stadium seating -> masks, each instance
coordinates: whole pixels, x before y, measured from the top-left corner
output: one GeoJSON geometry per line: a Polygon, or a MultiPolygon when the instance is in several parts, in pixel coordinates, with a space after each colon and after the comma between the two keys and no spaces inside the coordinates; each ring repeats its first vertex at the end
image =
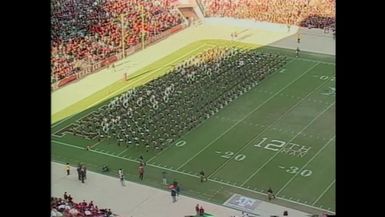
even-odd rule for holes
{"type": "Polygon", "coordinates": [[[205,14],[206,16],[223,17],[233,17],[241,19],[253,19],[259,21],[287,24],[315,28],[334,27],[335,21],[335,0],[200,0],[204,6],[205,14]]]}
{"type": "Polygon", "coordinates": [[[86,68],[90,68],[98,63],[109,64],[114,61],[101,62],[112,57],[122,51],[122,19],[125,24],[124,43],[126,48],[136,45],[141,42],[142,32],[144,28],[144,39],[146,40],[182,23],[183,19],[179,12],[174,9],[169,0],[146,1],[132,0],[115,0],[111,1],[103,0],[55,0],[51,1],[52,14],[51,19],[51,36],[52,40],[51,49],[51,65],[52,73],[51,82],[59,82],[66,83],[76,79],[76,73],[86,68]],[[142,27],[142,14],[144,22],[142,27]]]}
{"type": "Polygon", "coordinates": [[[99,209],[98,206],[93,204],[93,200],[88,203],[84,201],[76,203],[70,195],[68,198],[65,194],[65,199],[61,198],[51,197],[51,217],[57,217],[61,216],[66,217],[106,217],[117,216],[112,213],[110,209],[99,209]]]}

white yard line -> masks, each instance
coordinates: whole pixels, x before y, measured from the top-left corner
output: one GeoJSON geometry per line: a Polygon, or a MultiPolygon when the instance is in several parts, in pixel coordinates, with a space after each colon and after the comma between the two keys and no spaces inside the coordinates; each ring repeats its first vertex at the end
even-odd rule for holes
{"type": "MultiPolygon", "coordinates": [[[[331,104],[325,109],[315,117],[299,132],[286,143],[290,143],[292,141],[306,129],[317,119],[332,106],[336,103],[334,102],[331,104]]],[[[243,182],[241,186],[243,186],[245,184],[253,177],[262,169],[272,160],[281,152],[279,151],[278,151],[271,157],[260,167],[250,176],[243,182]]]]}
{"type": "MultiPolygon", "coordinates": [[[[266,196],[267,194],[240,186],[236,186],[222,181],[212,180],[214,179],[208,179],[209,181],[228,186],[236,188],[255,193],[266,196]]],[[[152,164],[147,164],[145,165],[169,171],[181,174],[196,178],[198,179],[201,176],[194,175],[189,173],[178,171],[174,169],[171,169],[159,166],[152,164]]],[[[308,207],[315,209],[332,213],[336,213],[329,210],[320,208],[321,207],[317,207],[302,203],[296,201],[283,198],[277,197],[278,199],[296,204],[302,205],[308,207]]],[[[92,152],[120,159],[132,162],[139,163],[139,161],[125,158],[114,155],[108,154],[106,153],[93,150],[89,150],[92,152]]],[[[65,143],[58,141],[53,140],[51,141],[65,146],[84,150],[84,148],[66,143],[65,143]]]]}
{"type": "Polygon", "coordinates": [[[100,141],[91,146],[90,148],[94,148],[95,147],[103,141],[104,140],[100,140],[100,141]]]}
{"type": "MultiPolygon", "coordinates": [[[[319,86],[311,91],[305,96],[287,110],[277,119],[270,124],[266,127],[258,134],[250,140],[251,141],[245,144],[240,150],[236,152],[233,156],[237,156],[241,151],[248,147],[248,145],[255,141],[255,139],[259,137],[264,132],[277,122],[280,120],[296,107],[314,92],[324,85],[327,81],[322,82],[319,86]]],[[[228,159],[224,162],[224,163],[208,176],[208,178],[212,177],[215,173],[224,167],[229,162],[233,159],[232,157],[228,159]]]]}
{"type": "Polygon", "coordinates": [[[299,175],[305,167],[314,159],[324,150],[327,146],[335,137],[334,135],[332,138],[330,138],[328,142],[323,145],[323,147],[319,150],[318,151],[312,158],[308,160],[308,162],[304,165],[302,167],[293,177],[289,180],[288,181],[282,188],[277,191],[276,195],[277,195],[285,189],[289,183],[291,183],[292,179],[293,181],[295,177],[297,177],[298,173],[299,175]]]}
{"type": "Polygon", "coordinates": [[[123,153],[129,150],[128,149],[127,147],[126,149],[119,153],[117,156],[119,156],[123,153]]]}
{"type": "Polygon", "coordinates": [[[312,204],[314,207],[314,203],[315,205],[322,197],[330,188],[335,182],[335,178],[331,184],[329,184],[329,185],[321,194],[312,204]]]}
{"type": "Polygon", "coordinates": [[[328,62],[316,60],[306,59],[307,58],[296,57],[296,59],[304,61],[313,62],[318,62],[323,64],[334,65],[335,65],[335,62],[328,62]]]}
{"type": "Polygon", "coordinates": [[[243,121],[249,116],[273,98],[292,84],[298,80],[308,72],[318,65],[320,63],[316,64],[311,67],[303,73],[296,79],[291,82],[282,88],[273,95],[266,100],[261,104],[254,109],[241,119],[238,121],[225,131],[212,141],[197,153],[180,166],[176,169],[178,170],[184,166],[209,147],[226,134],[236,126],[243,121]]]}

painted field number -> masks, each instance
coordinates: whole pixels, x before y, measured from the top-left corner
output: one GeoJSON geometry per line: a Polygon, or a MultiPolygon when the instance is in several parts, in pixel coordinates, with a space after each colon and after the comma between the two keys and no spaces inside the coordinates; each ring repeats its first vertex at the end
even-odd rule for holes
{"type": "MultiPolygon", "coordinates": [[[[220,157],[229,159],[235,154],[232,152],[228,151],[226,152],[220,157]]],[[[235,156],[234,159],[235,160],[237,161],[241,161],[245,159],[246,157],[247,156],[243,154],[239,154],[235,156]]]]}
{"type": "MultiPolygon", "coordinates": [[[[290,166],[292,167],[288,167],[290,168],[285,171],[292,174],[298,173],[299,172],[299,168],[294,166],[290,166]]],[[[312,173],[312,171],[310,170],[305,169],[307,170],[302,170],[299,174],[304,177],[310,176],[312,173]]]]}

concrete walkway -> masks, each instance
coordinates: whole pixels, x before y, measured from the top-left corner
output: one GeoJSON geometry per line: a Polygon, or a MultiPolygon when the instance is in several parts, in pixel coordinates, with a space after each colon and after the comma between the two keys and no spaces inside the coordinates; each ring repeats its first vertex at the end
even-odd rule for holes
{"type": "MultiPolygon", "coordinates": [[[[53,162],[51,164],[51,194],[55,197],[63,197],[64,192],[70,193],[76,203],[85,200],[88,202],[92,200],[100,208],[110,208],[113,212],[121,217],[182,217],[195,215],[195,208],[196,204],[202,205],[207,213],[214,215],[216,217],[242,216],[241,211],[223,206],[202,201],[181,195],[177,200],[177,202],[173,203],[170,192],[163,190],[131,182],[125,182],[126,186],[121,186],[120,179],[88,171],[87,174],[87,179],[83,185],[77,178],[76,168],[71,167],[71,175],[67,176],[65,170],[65,165],[53,162]]],[[[264,217],[269,217],[272,215],[282,216],[283,211],[287,210],[290,217],[308,217],[309,214],[263,201],[258,204],[255,216],[264,217]]]]}

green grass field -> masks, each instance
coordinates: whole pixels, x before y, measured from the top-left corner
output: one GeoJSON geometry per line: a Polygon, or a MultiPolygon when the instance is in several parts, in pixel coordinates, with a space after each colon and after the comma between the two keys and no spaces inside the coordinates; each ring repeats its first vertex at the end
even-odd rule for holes
{"type": "MultiPolygon", "coordinates": [[[[73,109],[62,116],[52,126],[52,161],[69,162],[73,165],[83,162],[90,170],[101,172],[102,165],[108,164],[112,170],[108,174],[117,177],[117,169],[123,168],[129,180],[160,188],[167,189],[162,184],[162,171],[166,171],[169,181],[176,180],[180,183],[182,194],[221,204],[235,193],[254,198],[266,200],[265,192],[270,186],[278,198],[272,202],[309,212],[324,211],[335,212],[335,59],[331,56],[308,53],[303,53],[300,58],[294,58],[294,51],[263,46],[261,49],[271,52],[276,52],[288,56],[289,61],[283,68],[264,80],[257,86],[237,99],[189,132],[168,148],[161,151],[152,150],[145,152],[144,148],[119,146],[109,139],[105,139],[99,142],[78,137],[66,132],[67,127],[89,114],[103,104],[106,96],[100,93],[90,97],[73,109]],[[143,155],[147,163],[144,180],[140,182],[137,171],[139,155],[143,155]],[[208,182],[200,183],[199,173],[203,168],[209,178],[208,182]],[[98,101],[102,103],[78,113],[98,101]],[[91,151],[84,150],[87,145],[93,146],[91,151]]],[[[136,73],[133,79],[142,80],[117,83],[111,96],[155,78],[168,70],[169,66],[217,44],[234,45],[245,48],[254,46],[240,43],[210,40],[192,44],[136,73]]]]}

